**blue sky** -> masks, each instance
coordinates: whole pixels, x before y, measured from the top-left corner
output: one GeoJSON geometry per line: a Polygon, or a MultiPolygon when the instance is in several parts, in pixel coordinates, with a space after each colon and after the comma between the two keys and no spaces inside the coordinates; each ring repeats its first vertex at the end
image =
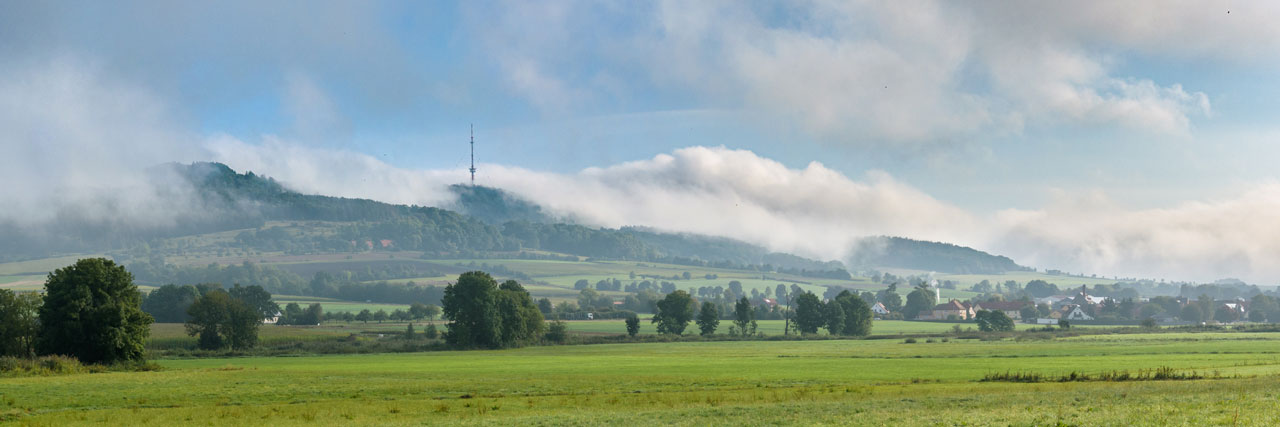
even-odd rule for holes
{"type": "MultiPolygon", "coordinates": [[[[1270,244],[1240,245],[1221,236],[1255,235],[1263,225],[1221,229],[1222,209],[1270,209],[1276,180],[1280,50],[1279,10],[1269,2],[1084,2],[1063,4],[914,2],[483,2],[232,2],[204,6],[166,2],[4,4],[0,14],[0,72],[8,77],[9,121],[28,125],[5,136],[10,159],[31,155],[43,118],[63,114],[55,105],[124,110],[120,117],[78,116],[84,132],[60,128],[61,142],[36,151],[73,157],[86,143],[121,149],[129,162],[217,160],[279,177],[301,189],[414,203],[439,203],[437,187],[465,179],[467,126],[475,123],[482,182],[520,188],[518,174],[568,180],[581,195],[597,187],[620,191],[617,177],[636,164],[662,169],[665,155],[694,164],[720,157],[777,165],[799,178],[815,162],[836,175],[837,188],[902,189],[925,201],[873,220],[809,205],[762,209],[782,217],[820,217],[850,234],[896,233],[957,241],[1050,267],[1153,276],[1204,253],[1191,250],[1152,255],[1151,242],[1184,242],[1231,254],[1213,266],[1173,272],[1205,279],[1233,273],[1280,282],[1280,272],[1261,265],[1280,250],[1270,244]],[[417,196],[345,184],[373,173],[360,168],[395,170],[417,196]],[[1117,219],[1074,238],[1055,231],[1101,210],[1117,219]],[[919,220],[919,228],[902,228],[894,221],[924,207],[954,213],[919,220]],[[17,100],[53,98],[66,102],[23,107],[17,100]],[[319,159],[343,162],[347,175],[314,173],[338,168],[319,159]],[[262,157],[291,152],[291,162],[262,157]],[[127,109],[149,112],[145,118],[130,118],[127,109]],[[981,233],[948,231],[950,227],[982,229],[981,233]]],[[[582,220],[610,226],[639,222],[675,230],[734,234],[676,218],[583,212],[582,220]]],[[[709,181],[692,186],[705,193],[732,194],[724,203],[765,205],[778,194],[712,184],[724,176],[697,175],[709,181]]],[[[825,258],[840,258],[842,241],[816,247],[759,236],[756,241],[825,258]]],[[[544,189],[524,188],[527,196],[568,211],[585,210],[544,189]]],[[[876,197],[830,194],[850,201],[837,209],[875,211],[859,202],[876,197]]]]}

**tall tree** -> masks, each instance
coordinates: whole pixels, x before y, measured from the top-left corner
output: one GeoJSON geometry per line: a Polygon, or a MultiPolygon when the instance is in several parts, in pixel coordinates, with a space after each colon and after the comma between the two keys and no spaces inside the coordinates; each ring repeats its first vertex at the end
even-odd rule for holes
{"type": "Polygon", "coordinates": [[[886,290],[881,292],[878,296],[878,301],[883,304],[888,311],[893,312],[901,311],[903,302],[900,294],[898,294],[896,284],[891,284],[886,290]]]}
{"type": "Polygon", "coordinates": [[[805,291],[801,291],[794,297],[795,303],[795,317],[796,327],[799,332],[803,334],[814,334],[824,323],[823,308],[823,304],[815,294],[805,291]]]}
{"type": "Polygon", "coordinates": [[[679,335],[683,333],[688,324],[694,318],[694,303],[692,298],[685,290],[677,290],[668,294],[657,303],[658,312],[651,319],[651,323],[658,323],[657,329],[659,333],[679,335]]]}
{"type": "Polygon", "coordinates": [[[545,328],[545,322],[541,312],[527,291],[517,281],[509,280],[500,285],[497,296],[497,311],[500,318],[500,333],[499,342],[501,346],[508,347],[521,346],[534,343],[543,336],[545,328]]]}
{"type": "Polygon", "coordinates": [[[497,310],[497,282],[488,274],[478,270],[461,274],[455,284],[447,286],[442,300],[444,317],[450,321],[445,338],[449,345],[462,348],[487,347],[498,347],[501,326],[497,310]]]}
{"type": "Polygon", "coordinates": [[[81,259],[71,266],[59,269],[50,274],[45,284],[45,300],[39,311],[41,326],[37,347],[40,353],[70,355],[88,363],[110,363],[142,359],[152,317],[141,310],[141,296],[130,273],[112,261],[102,258],[81,259]]]}
{"type": "Polygon", "coordinates": [[[870,334],[873,318],[874,316],[869,305],[859,297],[855,297],[852,293],[847,292],[843,292],[836,297],[835,302],[842,306],[845,320],[843,335],[856,336],[865,336],[870,334]]]}
{"type": "Polygon", "coordinates": [[[699,328],[701,335],[706,336],[713,335],[718,326],[720,314],[719,310],[715,303],[706,300],[702,305],[696,322],[699,328]]]}
{"type": "Polygon", "coordinates": [[[842,303],[833,299],[825,305],[825,311],[824,315],[826,324],[825,325],[830,335],[844,335],[846,317],[842,303]]]}
{"type": "Polygon", "coordinates": [[[638,333],[640,328],[640,320],[638,316],[634,313],[629,313],[625,320],[625,324],[628,336],[635,337],[638,333]]]}
{"type": "Polygon", "coordinates": [[[929,291],[928,286],[918,287],[907,295],[907,302],[903,309],[905,318],[913,319],[917,318],[923,313],[930,311],[937,303],[934,293],[929,291]]]}
{"type": "Polygon", "coordinates": [[[738,332],[744,336],[750,336],[755,334],[755,312],[748,298],[744,296],[739,299],[735,304],[734,311],[734,323],[738,332]]]}
{"type": "Polygon", "coordinates": [[[271,293],[267,292],[263,287],[258,285],[244,286],[236,284],[228,292],[231,297],[240,301],[247,305],[259,314],[262,319],[268,319],[276,316],[280,311],[279,306],[273,301],[271,293]]]}
{"type": "Polygon", "coordinates": [[[196,300],[188,309],[189,319],[185,326],[188,334],[192,336],[198,336],[198,344],[202,349],[215,350],[229,346],[233,349],[240,350],[251,348],[256,345],[258,340],[257,333],[263,319],[259,310],[243,300],[232,297],[228,292],[218,289],[208,292],[196,300]]]}
{"type": "Polygon", "coordinates": [[[42,301],[39,294],[32,292],[16,292],[5,289],[0,289],[0,356],[30,357],[35,355],[36,340],[40,325],[37,317],[42,301]]]}

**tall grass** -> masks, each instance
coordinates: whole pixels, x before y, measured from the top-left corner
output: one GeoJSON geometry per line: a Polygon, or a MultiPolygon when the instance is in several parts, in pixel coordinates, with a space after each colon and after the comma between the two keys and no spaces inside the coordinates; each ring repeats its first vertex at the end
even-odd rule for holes
{"type": "Polygon", "coordinates": [[[1056,382],[1095,382],[1156,381],[1185,380],[1216,379],[1228,378],[1215,372],[1211,375],[1202,374],[1196,371],[1182,372],[1167,366],[1163,366],[1150,370],[1143,370],[1133,373],[1127,370],[1116,370],[1090,374],[1078,371],[1072,371],[1057,377],[1049,376],[1033,372],[1013,372],[1009,371],[986,374],[980,381],[985,382],[1004,382],[1027,383],[1056,382]]]}

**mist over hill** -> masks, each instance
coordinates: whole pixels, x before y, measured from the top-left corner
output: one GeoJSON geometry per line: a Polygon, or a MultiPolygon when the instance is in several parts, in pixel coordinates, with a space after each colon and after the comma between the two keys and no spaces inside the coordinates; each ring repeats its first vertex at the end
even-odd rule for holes
{"type": "MultiPolygon", "coordinates": [[[[735,267],[758,266],[820,276],[848,276],[846,265],[838,261],[822,261],[776,252],[731,238],[669,232],[645,227],[599,228],[565,222],[546,213],[540,206],[501,189],[479,186],[455,185],[449,188],[458,198],[448,209],[390,204],[372,200],[301,194],[271,178],[248,172],[240,173],[223,164],[202,162],[190,164],[166,164],[147,171],[159,184],[152,189],[175,217],[173,221],[148,224],[79,218],[66,214],[46,228],[25,229],[11,225],[0,225],[0,236],[8,243],[0,247],[0,255],[7,259],[31,258],[60,253],[120,250],[159,239],[245,229],[237,239],[239,244],[261,250],[301,253],[329,253],[355,250],[371,241],[401,250],[417,250],[445,254],[542,250],[596,258],[735,267]],[[322,234],[288,233],[266,226],[271,221],[319,221],[344,224],[333,233],[322,234]]],[[[850,265],[859,268],[890,267],[961,273],[985,273],[1027,269],[1009,259],[950,244],[918,241],[899,237],[863,238],[850,265]]]]}

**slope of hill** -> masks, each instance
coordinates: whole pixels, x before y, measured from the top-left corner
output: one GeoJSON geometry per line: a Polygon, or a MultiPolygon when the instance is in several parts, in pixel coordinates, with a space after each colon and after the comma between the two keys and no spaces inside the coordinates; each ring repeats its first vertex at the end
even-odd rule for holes
{"type": "Polygon", "coordinates": [[[1019,265],[1009,258],[991,254],[971,248],[945,243],[914,240],[905,238],[880,236],[862,239],[854,249],[854,254],[850,262],[855,266],[901,268],[959,274],[990,273],[998,273],[1008,271],[1028,271],[1033,269],[1019,265]]]}
{"type": "MultiPolygon", "coordinates": [[[[460,197],[456,207],[466,214],[433,207],[396,205],[371,200],[300,194],[271,179],[251,172],[239,173],[220,163],[196,163],[188,165],[172,164],[157,167],[153,174],[183,181],[172,186],[158,186],[173,192],[184,214],[172,224],[147,226],[69,219],[59,221],[53,231],[35,235],[14,227],[0,226],[0,234],[8,244],[0,245],[0,259],[40,258],[53,253],[121,251],[145,244],[155,248],[166,247],[162,239],[238,230],[233,244],[260,251],[283,251],[287,253],[340,253],[374,248],[423,251],[444,256],[529,250],[544,250],[601,259],[653,261],[690,265],[760,268],[810,276],[836,278],[849,277],[842,263],[813,260],[789,254],[773,253],[761,247],[729,238],[667,233],[640,227],[611,229],[553,222],[540,206],[499,189],[456,185],[450,189],[460,197]],[[334,224],[318,232],[265,226],[270,222],[322,221],[334,224]]],[[[949,244],[890,237],[867,239],[860,246],[853,264],[859,267],[895,267],[958,273],[983,273],[1025,269],[1007,258],[949,244]]]]}
{"type": "Polygon", "coordinates": [[[553,222],[553,218],[543,212],[542,208],[538,205],[496,188],[470,185],[454,184],[449,187],[450,191],[456,195],[458,199],[454,210],[473,217],[490,224],[498,225],[513,221],[521,221],[537,223],[548,223],[553,222]]]}

